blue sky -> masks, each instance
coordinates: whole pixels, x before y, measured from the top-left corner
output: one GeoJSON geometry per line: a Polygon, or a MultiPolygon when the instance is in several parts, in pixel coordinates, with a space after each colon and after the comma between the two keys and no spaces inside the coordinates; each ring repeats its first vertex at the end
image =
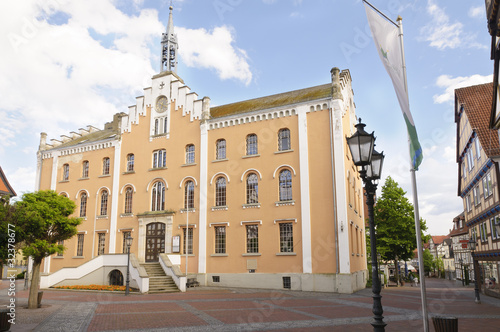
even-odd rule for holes
{"type": "MultiPolygon", "coordinates": [[[[28,0],[0,3],[0,70],[0,134],[3,140],[0,149],[0,164],[18,195],[33,190],[40,131],[48,132],[49,140],[90,124],[100,128],[118,112],[126,112],[159,69],[160,37],[167,23],[170,1],[127,0],[51,1],[28,0]]],[[[174,1],[174,25],[179,38],[180,58],[178,73],[189,87],[201,97],[210,96],[212,106],[328,83],[331,68],[349,69],[352,77],[357,115],[377,137],[377,149],[385,152],[384,176],[391,175],[407,192],[412,202],[406,129],[391,82],[380,61],[371,38],[362,1],[335,0],[209,0],[174,1]]],[[[420,216],[427,221],[431,235],[446,235],[452,226],[452,219],[463,210],[462,200],[457,196],[457,171],[455,147],[456,130],[453,120],[454,88],[492,81],[493,63],[489,58],[490,40],[487,30],[484,1],[404,0],[370,1],[395,21],[399,14],[403,19],[405,49],[411,110],[424,151],[424,159],[417,176],[420,216]]]]}

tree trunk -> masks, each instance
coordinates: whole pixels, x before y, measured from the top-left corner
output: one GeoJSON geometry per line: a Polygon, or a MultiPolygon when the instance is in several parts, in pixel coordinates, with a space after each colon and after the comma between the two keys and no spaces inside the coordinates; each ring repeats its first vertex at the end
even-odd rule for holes
{"type": "Polygon", "coordinates": [[[36,261],[34,260],[32,268],[32,277],[31,284],[29,292],[28,307],[28,309],[34,309],[38,308],[38,292],[40,280],[40,268],[41,262],[36,261]]]}

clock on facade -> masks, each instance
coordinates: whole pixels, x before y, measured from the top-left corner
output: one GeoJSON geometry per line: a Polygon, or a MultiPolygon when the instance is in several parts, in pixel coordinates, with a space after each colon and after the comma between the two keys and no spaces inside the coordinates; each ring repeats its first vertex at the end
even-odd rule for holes
{"type": "Polygon", "coordinates": [[[157,100],[156,105],[156,111],[160,113],[161,113],[167,110],[168,105],[168,101],[166,97],[164,96],[162,96],[157,100]]]}

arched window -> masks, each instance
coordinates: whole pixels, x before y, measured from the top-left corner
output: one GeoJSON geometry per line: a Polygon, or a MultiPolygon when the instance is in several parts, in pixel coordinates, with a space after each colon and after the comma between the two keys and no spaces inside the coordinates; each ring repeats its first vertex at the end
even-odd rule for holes
{"type": "Polygon", "coordinates": [[[154,135],[158,135],[159,133],[159,119],[155,119],[154,134],[154,135]]]}
{"type": "Polygon", "coordinates": [[[134,170],[134,154],[128,154],[127,157],[127,172],[133,172],[134,170]]]}
{"type": "Polygon", "coordinates": [[[110,158],[107,157],[103,159],[103,169],[102,174],[105,175],[109,175],[110,163],[110,158]]]}
{"type": "Polygon", "coordinates": [[[153,184],[152,191],[152,205],[151,210],[154,211],[163,211],[165,206],[165,186],[163,182],[159,181],[153,184]]]}
{"type": "Polygon", "coordinates": [[[252,173],[247,176],[246,185],[246,202],[247,204],[251,204],[258,203],[258,178],[256,174],[252,173]]]}
{"type": "Polygon", "coordinates": [[[282,201],[287,201],[292,200],[292,179],[290,170],[286,169],[285,169],[280,172],[279,177],[279,200],[282,201]]]}
{"type": "Polygon", "coordinates": [[[215,205],[218,206],[225,206],[226,204],[226,180],[225,178],[221,176],[216,179],[215,198],[215,205]]]}
{"type": "Polygon", "coordinates": [[[194,185],[193,181],[190,180],[185,183],[185,189],[184,208],[186,209],[190,209],[194,208],[194,185]]]}
{"type": "Polygon", "coordinates": [[[119,270],[115,269],[111,271],[109,275],[109,285],[116,285],[121,286],[124,284],[124,280],[123,275],[119,270]]]}
{"type": "Polygon", "coordinates": [[[258,154],[258,142],[257,135],[255,134],[251,134],[246,137],[246,155],[254,155],[258,154]]]}
{"type": "Polygon", "coordinates": [[[89,161],[85,160],[84,162],[83,160],[82,167],[82,178],[88,178],[89,174],[89,161]]]}
{"type": "Polygon", "coordinates": [[[216,158],[217,160],[226,159],[226,141],[223,139],[219,139],[216,143],[216,158]]]}
{"type": "Polygon", "coordinates": [[[85,193],[81,193],[80,200],[80,217],[86,217],[87,199],[87,194],[85,193]]]}
{"type": "Polygon", "coordinates": [[[162,150],[157,150],[153,152],[153,168],[159,168],[166,167],[166,150],[164,149],[160,149],[162,150]]]}
{"type": "Polygon", "coordinates": [[[69,179],[69,164],[64,164],[63,167],[63,181],[68,181],[69,179]]]}
{"type": "Polygon", "coordinates": [[[125,193],[125,204],[124,213],[128,214],[132,213],[132,204],[133,194],[133,190],[131,187],[127,187],[125,193]]]}
{"type": "Polygon", "coordinates": [[[101,193],[101,198],[100,215],[102,216],[106,216],[107,214],[108,196],[108,192],[107,190],[103,190],[101,193]]]}
{"type": "Polygon", "coordinates": [[[168,129],[167,124],[167,119],[169,118],[165,117],[164,116],[163,122],[163,126],[164,124],[163,129],[163,133],[166,134],[167,132],[167,127],[168,129]]]}
{"type": "Polygon", "coordinates": [[[279,151],[284,151],[289,150],[291,149],[290,134],[290,130],[287,128],[282,128],[284,129],[280,129],[278,133],[278,147],[279,151]]]}
{"type": "Polygon", "coordinates": [[[186,164],[191,164],[195,163],[195,146],[192,144],[190,144],[186,146],[186,164]]]}

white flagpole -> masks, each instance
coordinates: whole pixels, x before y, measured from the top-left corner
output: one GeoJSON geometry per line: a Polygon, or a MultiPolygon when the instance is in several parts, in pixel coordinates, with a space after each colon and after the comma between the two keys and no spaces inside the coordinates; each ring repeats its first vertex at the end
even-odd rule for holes
{"type": "MultiPolygon", "coordinates": [[[[419,276],[421,284],[421,294],[422,310],[424,330],[425,332],[429,332],[428,320],[427,303],[426,298],[425,275],[423,260],[423,251],[422,246],[420,222],[418,201],[415,169],[412,162],[410,137],[408,135],[408,142],[411,168],[410,169],[411,174],[412,190],[414,209],[414,213],[416,237],[418,254],[419,270],[419,276]]],[[[408,98],[407,78],[405,61],[403,37],[402,19],[399,15],[397,20],[398,24],[400,41],[402,59],[403,63],[404,87],[408,98]]]]}

